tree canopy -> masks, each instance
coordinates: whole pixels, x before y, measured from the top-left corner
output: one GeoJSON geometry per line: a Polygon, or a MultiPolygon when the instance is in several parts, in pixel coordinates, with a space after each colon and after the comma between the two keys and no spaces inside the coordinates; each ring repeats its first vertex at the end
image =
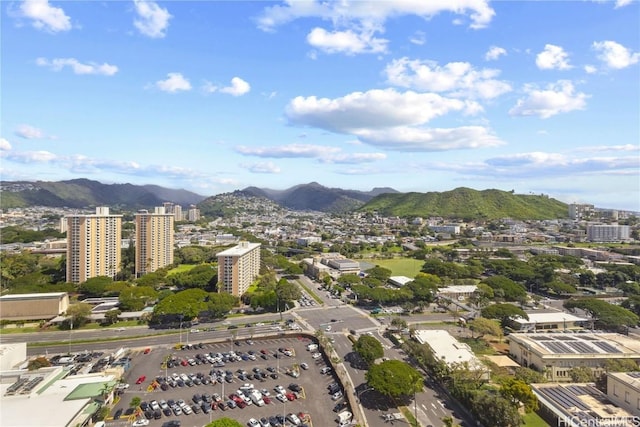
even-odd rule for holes
{"type": "Polygon", "coordinates": [[[528,320],[528,316],[525,311],[518,307],[512,304],[506,303],[499,303],[497,304],[489,305],[481,310],[482,317],[489,319],[496,319],[500,321],[501,325],[505,325],[509,318],[518,316],[528,320]]]}
{"type": "Polygon", "coordinates": [[[472,332],[476,339],[480,339],[485,335],[492,335],[498,337],[502,336],[502,330],[498,322],[492,319],[488,319],[483,317],[478,317],[469,322],[468,327],[472,332]]]}
{"type": "Polygon", "coordinates": [[[372,365],[366,374],[366,379],[368,385],[382,394],[389,397],[394,398],[413,395],[416,392],[422,390],[423,379],[420,373],[410,365],[405,362],[398,360],[389,360],[381,363],[372,365]]]}
{"type": "Polygon", "coordinates": [[[582,298],[578,299],[571,299],[564,302],[563,306],[570,310],[577,308],[584,310],[596,319],[597,323],[604,329],[613,330],[618,330],[620,327],[637,325],[639,321],[639,316],[631,311],[620,306],[614,305],[597,298],[582,298]]]}
{"type": "Polygon", "coordinates": [[[360,355],[361,358],[369,365],[375,361],[376,359],[381,358],[384,354],[384,350],[380,341],[373,337],[368,335],[361,335],[358,339],[353,345],[353,350],[360,355]]]}

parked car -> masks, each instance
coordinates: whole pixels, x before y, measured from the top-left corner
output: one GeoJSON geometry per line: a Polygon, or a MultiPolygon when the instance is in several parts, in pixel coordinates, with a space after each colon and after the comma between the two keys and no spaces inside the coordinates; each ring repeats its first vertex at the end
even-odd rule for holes
{"type": "Polygon", "coordinates": [[[141,376],[136,380],[136,384],[141,384],[146,380],[146,376],[143,375],[141,376]]]}
{"type": "Polygon", "coordinates": [[[148,426],[150,422],[148,419],[139,419],[133,422],[132,427],[141,427],[148,426]]]}

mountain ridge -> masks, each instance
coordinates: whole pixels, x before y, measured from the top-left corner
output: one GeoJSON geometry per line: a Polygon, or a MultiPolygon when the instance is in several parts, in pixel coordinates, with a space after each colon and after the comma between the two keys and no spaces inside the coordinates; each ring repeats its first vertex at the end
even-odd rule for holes
{"type": "Polygon", "coordinates": [[[116,208],[133,209],[148,208],[161,205],[168,201],[182,205],[196,204],[205,199],[205,196],[181,189],[170,189],[156,185],[112,184],[104,184],[97,181],[82,178],[73,180],[59,181],[0,181],[1,194],[0,209],[39,206],[79,208],[88,208],[98,206],[110,206],[116,208]]]}
{"type": "Polygon", "coordinates": [[[374,198],[358,210],[364,212],[377,212],[386,216],[418,217],[441,216],[439,217],[466,219],[485,219],[489,220],[502,218],[525,219],[555,219],[568,217],[568,205],[546,195],[520,194],[495,189],[477,190],[464,187],[460,187],[452,190],[442,192],[382,194],[374,198]]]}
{"type": "Polygon", "coordinates": [[[316,182],[301,184],[282,190],[253,187],[208,197],[185,190],[176,190],[154,185],[106,184],[82,178],[66,181],[49,182],[43,181],[0,181],[0,208],[40,206],[77,208],[89,208],[97,206],[109,206],[115,209],[137,209],[161,206],[163,202],[171,202],[184,206],[195,205],[201,209],[203,215],[222,216],[237,212],[249,206],[252,212],[271,211],[281,208],[329,213],[374,212],[387,216],[420,217],[439,216],[449,218],[472,219],[495,219],[509,217],[516,219],[544,219],[567,218],[569,205],[544,195],[527,195],[493,189],[478,190],[462,187],[442,192],[415,192],[401,193],[391,188],[377,187],[369,191],[350,190],[326,187],[316,182]]]}

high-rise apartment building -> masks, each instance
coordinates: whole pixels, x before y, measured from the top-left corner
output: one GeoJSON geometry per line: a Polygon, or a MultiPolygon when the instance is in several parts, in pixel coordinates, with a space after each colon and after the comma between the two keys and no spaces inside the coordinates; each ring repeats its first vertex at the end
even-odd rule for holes
{"type": "Polygon", "coordinates": [[[145,210],[138,211],[135,216],[136,241],[135,252],[135,276],[139,277],[147,273],[153,272],[159,269],[172,264],[174,257],[174,217],[172,213],[167,213],[164,207],[155,207],[153,214],[145,210]]]}
{"type": "Polygon", "coordinates": [[[173,214],[175,222],[176,221],[181,221],[185,218],[183,218],[182,206],[175,204],[171,202],[165,202],[164,201],[163,206],[165,209],[165,213],[173,214]]]}
{"type": "Polygon", "coordinates": [[[587,226],[587,240],[595,242],[608,242],[625,241],[630,239],[630,226],[626,225],[616,225],[596,224],[587,226]]]}
{"type": "Polygon", "coordinates": [[[187,214],[187,220],[193,222],[198,221],[201,217],[200,210],[195,206],[197,205],[190,205],[187,214]]]}
{"type": "Polygon", "coordinates": [[[102,276],[115,277],[121,266],[121,235],[122,215],[110,215],[108,207],[96,207],[96,214],[71,215],[66,217],[67,225],[67,257],[66,278],[67,282],[76,283],[81,283],[92,277],[102,276]]]}
{"type": "Polygon", "coordinates": [[[228,293],[239,297],[243,295],[259,274],[260,266],[260,244],[243,241],[236,246],[221,252],[217,254],[218,264],[218,283],[219,291],[228,293]]]}
{"type": "Polygon", "coordinates": [[[569,204],[569,217],[574,220],[588,219],[594,216],[595,212],[594,205],[590,204],[569,204]]]}

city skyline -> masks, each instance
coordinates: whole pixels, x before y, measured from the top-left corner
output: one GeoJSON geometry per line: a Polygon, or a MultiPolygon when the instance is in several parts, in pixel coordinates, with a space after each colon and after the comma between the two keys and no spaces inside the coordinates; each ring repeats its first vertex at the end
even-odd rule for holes
{"type": "Polygon", "coordinates": [[[2,4],[2,109],[0,147],[3,180],[52,181],[86,178],[106,183],[154,184],[169,188],[182,188],[207,196],[249,187],[281,189],[315,181],[325,186],[367,191],[375,187],[390,187],[402,192],[445,191],[460,187],[546,194],[567,203],[588,203],[607,208],[640,211],[640,45],[639,2],[626,0],[583,2],[448,1],[444,2],[315,2],[178,2],[174,1],[68,2],[29,0],[2,4]]]}

